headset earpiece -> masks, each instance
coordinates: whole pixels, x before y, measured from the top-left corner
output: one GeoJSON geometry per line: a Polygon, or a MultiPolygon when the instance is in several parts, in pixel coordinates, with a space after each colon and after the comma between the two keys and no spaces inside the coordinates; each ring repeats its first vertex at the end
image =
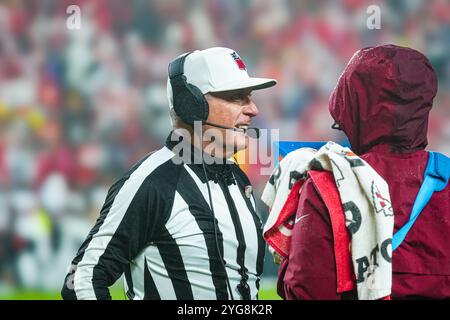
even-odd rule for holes
{"type": "Polygon", "coordinates": [[[188,124],[193,125],[195,121],[201,121],[203,122],[207,120],[209,112],[209,108],[208,103],[199,88],[193,85],[188,83],[184,74],[184,62],[186,58],[190,53],[187,54],[176,59],[169,64],[169,77],[172,88],[173,104],[175,112],[182,120],[188,124]]]}
{"type": "Polygon", "coordinates": [[[195,103],[189,108],[191,112],[190,112],[193,116],[194,114],[193,120],[198,120],[203,122],[207,120],[209,112],[209,106],[207,101],[198,87],[195,86],[190,84],[187,84],[190,90],[195,101],[195,103]]]}

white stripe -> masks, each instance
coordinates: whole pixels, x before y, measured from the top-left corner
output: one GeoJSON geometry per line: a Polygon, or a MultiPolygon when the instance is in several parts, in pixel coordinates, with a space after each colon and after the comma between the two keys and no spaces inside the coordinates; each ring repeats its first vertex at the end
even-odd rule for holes
{"type": "Polygon", "coordinates": [[[144,258],[147,259],[147,263],[148,269],[158,290],[161,300],[176,300],[176,294],[171,279],[170,279],[163,261],[158,249],[156,246],[150,246],[145,250],[145,254],[144,258]]]}
{"type": "MultiPolygon", "coordinates": [[[[131,276],[133,284],[133,291],[135,295],[133,300],[143,300],[145,295],[145,283],[144,279],[145,275],[144,271],[145,266],[144,262],[145,256],[145,250],[136,257],[130,265],[131,267],[131,276]]],[[[126,284],[126,279],[125,282],[126,284]]]]}
{"type": "MultiPolygon", "coordinates": [[[[184,164],[184,167],[186,170],[190,175],[199,189],[204,199],[210,208],[210,205],[208,193],[206,183],[202,183],[202,182],[200,179],[192,170],[188,165],[184,164]]],[[[215,183],[210,182],[210,187],[215,183]]],[[[212,193],[212,196],[214,196],[214,193],[212,193]]]]}
{"type": "Polygon", "coordinates": [[[253,194],[252,195],[250,198],[251,203],[256,212],[256,206],[253,194]]]}
{"type": "Polygon", "coordinates": [[[188,279],[191,285],[194,300],[209,299],[217,299],[210,269],[210,261],[207,250],[207,245],[203,234],[196,221],[194,216],[190,213],[188,205],[177,191],[176,191],[171,216],[165,227],[176,242],[180,252],[188,279]]]}
{"type": "Polygon", "coordinates": [[[173,156],[173,152],[165,147],[152,154],[133,172],[117,194],[106,218],[104,222],[98,231],[93,237],[85,251],[84,255],[77,267],[74,278],[74,289],[78,299],[96,299],[94,288],[92,283],[93,271],[101,256],[104,252],[116,231],[122,220],[134,196],[145,179],[150,173],[173,156]]]}

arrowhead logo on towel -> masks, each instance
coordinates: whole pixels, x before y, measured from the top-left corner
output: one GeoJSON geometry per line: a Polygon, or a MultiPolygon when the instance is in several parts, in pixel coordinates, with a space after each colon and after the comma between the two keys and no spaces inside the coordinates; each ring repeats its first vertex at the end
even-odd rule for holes
{"type": "Polygon", "coordinates": [[[375,208],[377,213],[378,213],[382,211],[385,216],[393,216],[393,210],[391,204],[391,202],[382,195],[377,186],[376,186],[374,180],[372,183],[372,197],[374,205],[375,208]]]}

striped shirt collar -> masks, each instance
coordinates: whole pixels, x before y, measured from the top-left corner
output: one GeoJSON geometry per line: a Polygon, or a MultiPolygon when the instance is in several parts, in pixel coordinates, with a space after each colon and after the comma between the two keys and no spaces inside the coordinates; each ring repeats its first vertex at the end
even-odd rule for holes
{"type": "Polygon", "coordinates": [[[187,146],[187,142],[184,142],[182,136],[177,134],[172,131],[169,135],[166,140],[165,146],[172,151],[175,155],[174,157],[188,165],[199,177],[204,184],[206,180],[202,165],[202,152],[203,154],[203,159],[208,177],[208,179],[217,183],[222,179],[227,185],[236,184],[233,174],[233,166],[236,165],[232,160],[215,158],[192,145],[187,146]],[[190,154],[185,155],[182,153],[187,150],[190,154]],[[174,150],[179,143],[182,146],[174,150]]]}

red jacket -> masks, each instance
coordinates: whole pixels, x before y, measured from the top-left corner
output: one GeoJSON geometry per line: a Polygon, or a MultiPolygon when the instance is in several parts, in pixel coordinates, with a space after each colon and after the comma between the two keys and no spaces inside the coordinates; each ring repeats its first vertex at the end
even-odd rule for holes
{"type": "MultiPolygon", "coordinates": [[[[335,121],[346,134],[354,151],[372,166],[388,183],[395,216],[394,233],[408,220],[415,198],[422,183],[428,156],[425,150],[428,116],[437,88],[436,76],[427,58],[415,50],[389,45],[360,50],[348,64],[331,96],[329,107],[335,121]]],[[[287,299],[331,299],[356,298],[355,291],[341,295],[336,293],[336,270],[329,213],[313,182],[309,179],[305,183],[301,192],[297,213],[297,219],[304,215],[294,226],[289,258],[284,261],[280,268],[278,288],[279,294],[287,299]]],[[[435,193],[399,248],[393,254],[393,277],[392,298],[450,298],[450,185],[442,191],[435,193]]]]}

